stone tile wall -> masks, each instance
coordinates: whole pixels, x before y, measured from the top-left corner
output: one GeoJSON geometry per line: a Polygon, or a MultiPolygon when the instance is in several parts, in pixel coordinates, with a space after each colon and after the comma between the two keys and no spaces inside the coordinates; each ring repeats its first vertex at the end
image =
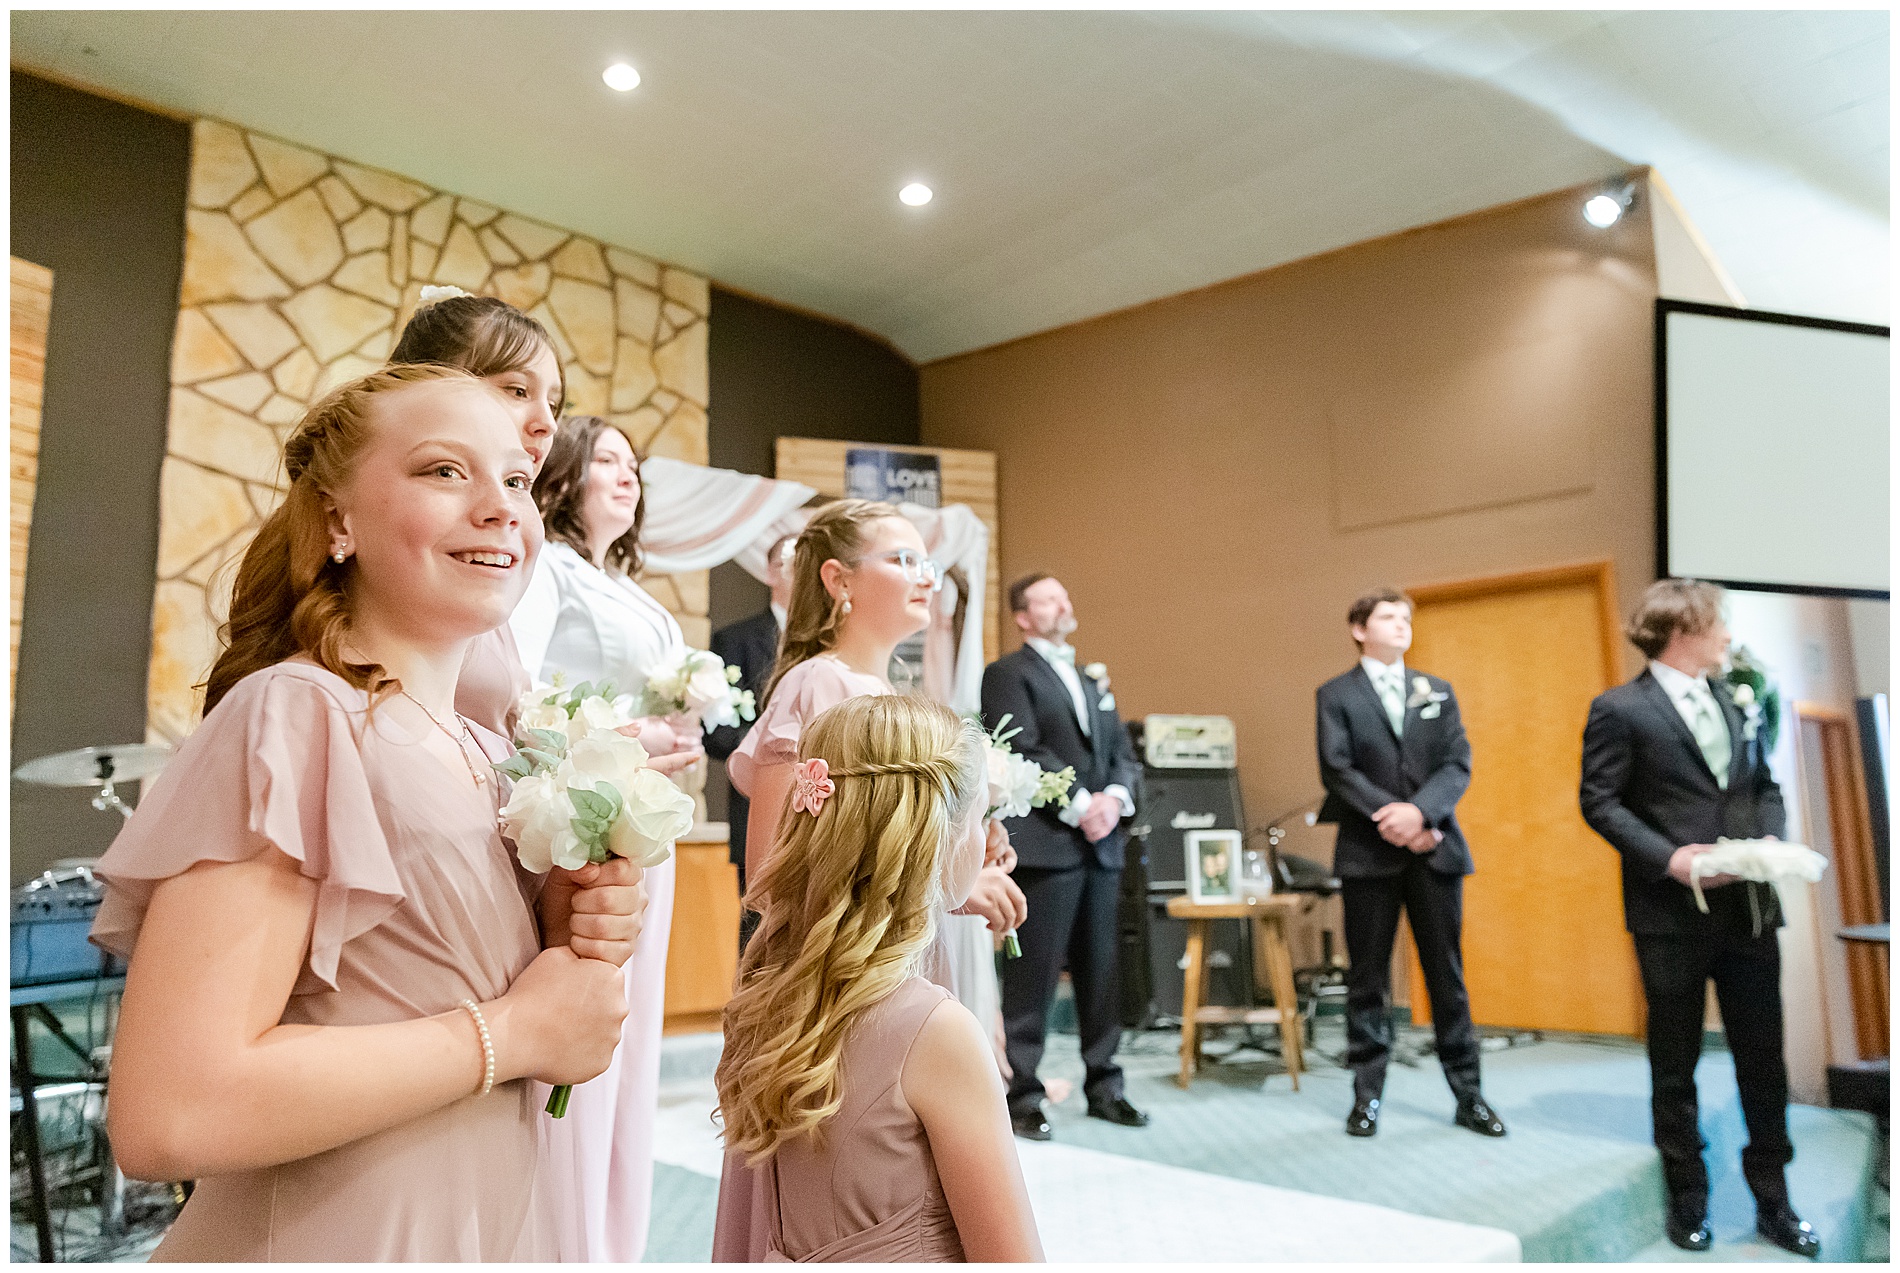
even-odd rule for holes
{"type": "MultiPolygon", "coordinates": [[[[161,478],[160,525],[148,700],[148,737],[175,743],[194,726],[236,565],[260,521],[281,500],[281,440],[309,403],[333,385],[381,366],[426,283],[440,283],[499,297],[533,314],[553,335],[567,375],[569,413],[604,415],[625,425],[642,452],[707,463],[707,280],[624,250],[385,173],[210,120],[195,124],[181,300],[174,345],[168,447],[161,478]]],[[[706,572],[642,581],[680,619],[688,641],[703,648],[709,640],[706,572]]]]}

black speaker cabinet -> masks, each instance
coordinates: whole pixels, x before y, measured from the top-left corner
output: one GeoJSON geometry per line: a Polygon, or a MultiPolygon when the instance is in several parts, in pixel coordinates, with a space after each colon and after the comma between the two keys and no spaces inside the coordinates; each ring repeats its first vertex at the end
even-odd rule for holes
{"type": "MultiPolygon", "coordinates": [[[[1250,924],[1240,919],[1211,921],[1208,925],[1208,944],[1203,958],[1211,964],[1205,1004],[1236,1007],[1249,1005],[1249,980],[1252,961],[1250,924]]],[[[1153,1010],[1158,1017],[1178,1019],[1182,1009],[1185,970],[1181,966],[1185,957],[1186,923],[1166,915],[1167,895],[1151,896],[1148,939],[1153,990],[1153,1010]]]]}
{"type": "MultiPolygon", "coordinates": [[[[1180,893],[1186,889],[1185,831],[1209,829],[1246,830],[1237,772],[1225,769],[1160,769],[1144,766],[1142,802],[1134,818],[1147,847],[1149,887],[1153,893],[1180,893]]],[[[1179,984],[1174,990],[1178,1001],[1179,984]]]]}

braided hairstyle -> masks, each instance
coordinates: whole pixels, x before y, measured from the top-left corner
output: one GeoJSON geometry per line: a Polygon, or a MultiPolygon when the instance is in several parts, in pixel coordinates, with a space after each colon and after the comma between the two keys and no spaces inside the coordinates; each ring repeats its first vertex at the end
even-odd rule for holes
{"type": "Polygon", "coordinates": [[[761,713],[778,683],[793,667],[834,647],[844,616],[842,605],[826,590],[821,573],[824,562],[835,559],[852,566],[865,550],[871,525],[885,518],[902,518],[901,512],[891,503],[858,499],[842,499],[821,506],[798,537],[791,569],[792,589],[779,656],[758,705],[761,713]]]}
{"type": "Polygon", "coordinates": [[[245,676],[301,653],[374,697],[399,687],[380,665],[350,663],[342,653],[350,622],[349,578],[356,567],[354,557],[341,564],[330,560],[325,494],[345,484],[375,426],[371,416],[375,398],[413,385],[439,381],[475,381],[469,373],[455,367],[428,364],[390,367],[338,386],[309,409],[284,443],[284,469],[290,485],[284,501],[265,519],[244,554],[233,587],[228,621],[218,631],[224,647],[205,682],[206,715],[245,676]]]}
{"type": "Polygon", "coordinates": [[[801,739],[800,758],[825,758],[836,790],[817,815],[787,809],[780,819],[773,854],[750,883],[745,902],[763,917],[741,960],[738,990],[723,1012],[724,1045],[716,1076],[726,1143],[757,1163],[797,1136],[817,1135],[842,1104],[840,1056],[854,1021],[911,976],[934,935],[952,850],[986,790],[982,735],[976,726],[933,700],[897,695],[866,695],[847,700],[814,718],[801,739]]]}

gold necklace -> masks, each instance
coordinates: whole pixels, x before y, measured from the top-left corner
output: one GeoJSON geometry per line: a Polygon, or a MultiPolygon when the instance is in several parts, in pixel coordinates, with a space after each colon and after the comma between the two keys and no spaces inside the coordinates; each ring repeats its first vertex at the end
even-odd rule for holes
{"type": "Polygon", "coordinates": [[[450,740],[463,760],[474,783],[479,788],[485,785],[485,778],[476,768],[470,759],[462,738],[474,741],[466,723],[458,714],[457,719],[462,728],[463,737],[459,738],[452,732],[422,704],[404,689],[401,693],[419,708],[431,722],[450,740]]]}

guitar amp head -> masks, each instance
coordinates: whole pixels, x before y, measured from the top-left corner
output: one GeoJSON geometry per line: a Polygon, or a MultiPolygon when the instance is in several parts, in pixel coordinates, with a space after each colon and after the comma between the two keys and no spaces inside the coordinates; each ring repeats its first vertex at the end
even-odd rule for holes
{"type": "Polygon", "coordinates": [[[1232,719],[1222,716],[1150,715],[1144,718],[1144,761],[1148,767],[1156,769],[1233,769],[1236,764],[1235,730],[1232,719]]]}

